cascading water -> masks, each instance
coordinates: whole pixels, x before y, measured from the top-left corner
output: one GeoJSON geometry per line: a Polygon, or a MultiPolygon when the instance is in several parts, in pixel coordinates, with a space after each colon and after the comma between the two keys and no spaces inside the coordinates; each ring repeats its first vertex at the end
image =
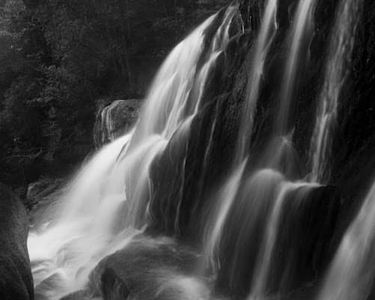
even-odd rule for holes
{"type": "MultiPolygon", "coordinates": [[[[235,6],[230,6],[225,13],[223,19],[214,36],[210,47],[205,54],[207,58],[199,70],[198,65],[204,50],[204,33],[219,16],[215,15],[209,18],[171,52],[161,68],[151,88],[139,121],[134,130],[128,135],[121,137],[103,148],[81,171],[59,203],[57,216],[47,216],[48,222],[31,232],[28,241],[37,297],[51,299],[59,299],[63,296],[84,288],[88,281],[90,272],[102,258],[124,247],[130,239],[147,225],[147,209],[152,191],[150,179],[150,167],[155,157],[164,150],[170,139],[181,128],[188,132],[192,120],[199,111],[204,86],[210,70],[217,58],[229,42],[229,28],[232,20],[239,9],[235,6]]],[[[182,278],[179,284],[190,283],[187,279],[182,278]]]]}
{"type": "MultiPolygon", "coordinates": [[[[178,135],[187,135],[190,130],[191,122],[199,111],[204,86],[211,68],[220,54],[225,48],[229,40],[229,26],[238,9],[236,6],[230,6],[225,13],[222,23],[217,30],[207,54],[207,58],[200,69],[197,69],[199,61],[204,53],[204,33],[214,20],[215,16],[209,18],[173,50],[161,68],[149,92],[149,96],[137,126],[130,142],[129,150],[123,153],[124,158],[119,169],[126,170],[126,186],[129,187],[128,196],[131,208],[125,219],[129,220],[140,215],[143,219],[149,201],[146,197],[151,195],[150,184],[150,166],[155,157],[160,154],[171,139],[178,135]],[[134,163],[130,169],[127,162],[134,152],[153,139],[158,140],[149,147],[147,163],[134,163]],[[140,165],[144,169],[138,174],[140,165]],[[134,187],[135,192],[130,191],[134,187]]],[[[141,220],[140,224],[144,224],[145,220],[141,220]]],[[[131,157],[132,162],[136,161],[131,157]]]]}
{"type": "Polygon", "coordinates": [[[136,128],[136,130],[131,142],[130,149],[140,143],[145,139],[154,134],[158,134],[168,140],[184,122],[189,123],[194,115],[198,112],[205,82],[210,69],[219,55],[225,48],[229,40],[228,29],[235,14],[237,9],[235,6],[230,6],[227,11],[222,24],[216,33],[206,61],[201,69],[197,71],[197,66],[203,50],[204,36],[204,32],[211,24],[215,18],[215,16],[210,17],[201,25],[185,40],[175,47],[164,63],[157,75],[148,94],[147,102],[140,117],[140,121],[136,128]]]}
{"type": "MultiPolygon", "coordinates": [[[[297,77],[311,48],[315,8],[322,1],[304,0],[283,2],[275,0],[266,0],[262,3],[250,4],[252,9],[260,4],[262,17],[254,43],[250,42],[254,32],[245,31],[240,12],[243,7],[236,4],[210,17],[173,49],[161,67],[150,89],[138,122],[131,132],[107,145],[90,160],[68,187],[61,199],[56,200],[44,219],[32,228],[28,242],[37,298],[52,300],[74,293],[85,292],[83,299],[187,300],[240,299],[256,300],[275,299],[312,299],[305,290],[314,285],[326,269],[339,203],[331,188],[314,182],[322,182],[333,137],[330,129],[336,118],[340,90],[347,76],[346,67],[354,47],[355,16],[359,10],[360,0],[343,0],[339,5],[331,40],[323,90],[318,100],[320,107],[317,111],[315,132],[312,143],[313,167],[311,182],[304,182],[300,173],[295,171],[294,159],[299,153],[294,149],[292,115],[296,92],[303,88],[297,77]],[[262,99],[269,73],[279,66],[281,58],[275,54],[284,41],[288,43],[282,79],[278,78],[275,86],[281,86],[279,109],[268,108],[273,99],[262,99]],[[230,59],[233,49],[246,49],[250,54],[250,69],[246,71],[246,81],[233,84],[236,59],[230,59]],[[222,139],[220,146],[226,147],[229,138],[234,151],[217,152],[217,139],[222,139]],[[234,127],[231,109],[243,109],[234,127]],[[227,162],[227,171],[211,167],[216,162],[227,162]],[[229,134],[219,135],[225,126],[239,129],[238,133],[229,130],[229,134]],[[259,115],[271,124],[254,124],[259,115]],[[270,128],[274,130],[264,138],[260,134],[270,128]],[[299,298],[295,296],[295,290],[304,290],[299,298]],[[223,158],[221,153],[231,153],[231,158],[223,158]],[[228,94],[227,86],[236,91],[228,94]],[[241,25],[235,26],[236,17],[241,25]]],[[[375,187],[373,187],[357,217],[346,234],[336,256],[317,300],[365,300],[375,273],[366,269],[366,263],[375,261],[373,227],[375,187]]]]}
{"type": "Polygon", "coordinates": [[[56,206],[57,216],[30,233],[28,241],[28,245],[32,266],[36,296],[51,299],[58,299],[64,295],[81,288],[86,282],[89,274],[97,261],[114,251],[123,247],[126,243],[128,237],[136,231],[120,232],[114,229],[116,220],[115,216],[117,211],[123,204],[125,199],[122,194],[107,187],[113,184],[110,175],[115,164],[118,156],[123,148],[129,141],[131,135],[126,135],[106,146],[84,167],[73,181],[67,192],[56,206]],[[91,248],[86,245],[93,245],[91,248]]]}
{"type": "Polygon", "coordinates": [[[330,158],[331,144],[337,123],[337,112],[339,104],[339,99],[348,74],[348,64],[350,63],[354,44],[355,33],[360,13],[360,0],[355,0],[351,1],[342,1],[339,8],[335,26],[333,30],[329,56],[327,66],[323,88],[320,95],[318,112],[311,147],[310,154],[312,161],[311,181],[321,182],[327,180],[329,166],[327,165],[330,158]]]}

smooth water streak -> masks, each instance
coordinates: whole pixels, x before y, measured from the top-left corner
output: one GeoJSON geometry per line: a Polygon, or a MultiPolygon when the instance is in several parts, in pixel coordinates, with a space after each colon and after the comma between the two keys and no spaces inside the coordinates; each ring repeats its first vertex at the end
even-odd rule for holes
{"type": "Polygon", "coordinates": [[[234,160],[235,164],[240,164],[246,156],[247,152],[249,149],[252,133],[255,113],[263,76],[265,63],[269,49],[275,36],[278,26],[276,18],[278,0],[268,0],[262,19],[260,30],[255,45],[254,56],[252,62],[251,69],[249,73],[249,79],[247,85],[247,89],[243,112],[241,117],[240,126],[234,160]]]}
{"type": "Polygon", "coordinates": [[[219,206],[215,215],[215,222],[212,224],[207,224],[210,226],[208,232],[206,233],[207,239],[204,248],[204,257],[206,261],[206,266],[211,267],[215,272],[220,264],[216,259],[216,257],[220,241],[223,233],[223,229],[230,210],[232,206],[238,191],[243,173],[247,162],[246,159],[236,170],[229,179],[224,186],[220,191],[218,197],[219,206]]]}
{"type": "Polygon", "coordinates": [[[334,27],[332,33],[331,42],[329,48],[329,53],[324,82],[322,90],[320,94],[315,127],[311,143],[310,155],[312,163],[311,181],[320,182],[325,182],[329,176],[329,161],[332,149],[332,141],[337,125],[337,118],[339,102],[343,87],[349,74],[349,63],[350,63],[354,46],[355,34],[361,11],[361,0],[352,0],[350,1],[342,0],[339,7],[334,27]]]}
{"type": "Polygon", "coordinates": [[[275,133],[278,135],[286,135],[288,132],[288,125],[293,95],[296,87],[298,66],[301,60],[303,41],[307,36],[311,36],[313,27],[313,14],[316,3],[316,0],[300,0],[293,20],[291,35],[291,43],[286,64],[284,76],[285,83],[283,84],[281,92],[280,105],[277,120],[275,124],[275,133]]]}
{"type": "Polygon", "coordinates": [[[369,267],[375,265],[375,185],[374,183],[364,201],[363,205],[358,214],[344,236],[323,284],[322,290],[317,298],[319,300],[369,300],[369,294],[375,278],[375,273],[374,268],[369,267]]]}

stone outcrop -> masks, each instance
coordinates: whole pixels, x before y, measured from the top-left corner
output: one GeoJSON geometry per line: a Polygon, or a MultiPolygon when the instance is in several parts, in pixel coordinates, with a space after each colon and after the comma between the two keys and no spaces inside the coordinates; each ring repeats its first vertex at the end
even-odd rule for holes
{"type": "Polygon", "coordinates": [[[27,208],[32,209],[36,205],[40,204],[43,202],[49,202],[52,200],[57,198],[64,181],[63,179],[59,179],[49,178],[46,177],[28,185],[27,189],[26,200],[26,204],[27,208]]]}
{"type": "Polygon", "coordinates": [[[0,183],[0,299],[5,300],[30,300],[34,299],[33,292],[33,281],[31,273],[30,263],[26,244],[28,232],[28,219],[25,208],[19,199],[4,185],[0,183]]]}
{"type": "Polygon", "coordinates": [[[116,100],[111,103],[103,108],[98,112],[95,124],[94,131],[94,141],[97,148],[107,143],[128,132],[134,125],[138,118],[140,107],[142,101],[134,99],[129,100],[116,100]]]}

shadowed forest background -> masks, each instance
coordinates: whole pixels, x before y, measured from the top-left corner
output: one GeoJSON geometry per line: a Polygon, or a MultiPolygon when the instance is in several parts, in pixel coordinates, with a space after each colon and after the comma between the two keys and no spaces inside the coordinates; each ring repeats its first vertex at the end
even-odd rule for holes
{"type": "Polygon", "coordinates": [[[92,134],[96,114],[99,109],[115,99],[141,99],[147,90],[148,85],[160,63],[173,46],[192,30],[195,26],[229,1],[208,0],[204,1],[186,0],[111,0],[107,1],[79,0],[0,0],[0,138],[1,142],[0,147],[0,181],[17,188],[20,195],[24,196],[29,183],[38,180],[41,175],[55,177],[64,176],[94,148],[92,134]]]}

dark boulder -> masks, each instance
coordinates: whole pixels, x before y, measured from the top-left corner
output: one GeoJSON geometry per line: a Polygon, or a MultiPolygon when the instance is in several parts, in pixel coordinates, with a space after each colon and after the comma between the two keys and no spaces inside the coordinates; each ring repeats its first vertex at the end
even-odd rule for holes
{"type": "Polygon", "coordinates": [[[30,263],[27,248],[28,222],[26,211],[20,200],[4,185],[0,183],[0,273],[0,299],[5,300],[25,300],[34,299],[33,292],[33,281],[31,273],[30,263]]]}

